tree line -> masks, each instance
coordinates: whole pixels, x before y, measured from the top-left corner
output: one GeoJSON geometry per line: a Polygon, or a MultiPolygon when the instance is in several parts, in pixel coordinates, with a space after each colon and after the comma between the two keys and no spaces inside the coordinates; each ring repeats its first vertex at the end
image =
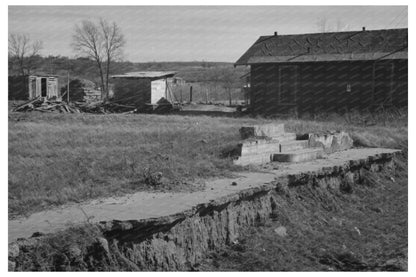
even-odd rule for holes
{"type": "MultiPolygon", "coordinates": [[[[100,19],[97,23],[89,20],[85,20],[80,23],[75,25],[74,28],[71,45],[74,51],[79,55],[94,61],[97,69],[101,85],[100,88],[102,93],[103,99],[108,99],[109,93],[109,80],[112,62],[121,57],[122,49],[125,44],[125,40],[120,28],[115,22],[110,23],[104,19],[100,19]]],[[[19,75],[31,75],[36,68],[36,64],[40,59],[39,53],[43,45],[41,41],[32,41],[27,34],[9,34],[8,43],[9,71],[17,71],[19,75]]]]}
{"type": "Polygon", "coordinates": [[[174,70],[179,72],[178,76],[189,82],[196,82],[208,84],[212,87],[219,88],[226,91],[231,102],[231,90],[240,86],[240,76],[246,73],[248,69],[234,69],[230,63],[196,62],[164,62],[132,63],[121,60],[124,46],[126,42],[120,27],[114,22],[109,22],[104,19],[100,19],[96,22],[85,20],[75,25],[73,31],[71,46],[79,58],[71,59],[66,57],[56,56],[41,57],[40,53],[44,44],[40,41],[32,40],[27,34],[9,34],[9,74],[28,75],[39,72],[54,74],[64,76],[69,72],[73,78],[87,79],[92,80],[98,84],[104,101],[109,98],[109,78],[111,74],[118,74],[131,71],[150,70],[174,70]]]}

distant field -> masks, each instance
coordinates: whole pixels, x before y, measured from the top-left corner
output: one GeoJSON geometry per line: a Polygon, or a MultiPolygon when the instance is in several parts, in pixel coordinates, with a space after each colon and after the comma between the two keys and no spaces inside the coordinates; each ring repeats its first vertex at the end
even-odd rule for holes
{"type": "MultiPolygon", "coordinates": [[[[9,120],[9,217],[28,214],[62,204],[109,196],[120,195],[140,190],[194,190],[200,188],[200,180],[212,177],[230,176],[235,171],[250,169],[233,165],[231,160],[220,158],[222,150],[228,145],[235,145],[239,140],[238,130],[242,125],[269,122],[273,120],[261,118],[243,118],[167,115],[121,115],[10,113],[9,120]]],[[[407,115],[393,117],[388,115],[374,118],[376,126],[365,126],[353,117],[329,116],[314,120],[275,120],[286,123],[287,131],[303,133],[324,130],[344,129],[352,134],[358,146],[401,148],[407,151],[407,115]]]]}

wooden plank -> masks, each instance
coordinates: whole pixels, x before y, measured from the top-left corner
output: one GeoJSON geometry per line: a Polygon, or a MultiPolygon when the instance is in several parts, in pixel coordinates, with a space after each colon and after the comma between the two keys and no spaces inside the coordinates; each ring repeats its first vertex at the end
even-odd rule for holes
{"type": "Polygon", "coordinates": [[[18,106],[19,107],[14,108],[13,111],[17,111],[21,110],[30,105],[36,102],[41,98],[39,97],[36,98],[27,102],[23,104],[18,106]]]}

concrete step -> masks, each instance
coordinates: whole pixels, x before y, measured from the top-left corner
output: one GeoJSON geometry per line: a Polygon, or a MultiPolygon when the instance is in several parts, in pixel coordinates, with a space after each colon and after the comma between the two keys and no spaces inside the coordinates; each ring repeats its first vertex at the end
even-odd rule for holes
{"type": "MultiPolygon", "coordinates": [[[[243,156],[249,154],[257,154],[268,153],[268,154],[280,152],[281,144],[284,144],[293,142],[294,145],[300,143],[296,140],[296,134],[292,133],[285,133],[277,138],[269,139],[252,139],[243,141],[239,146],[239,156],[243,156]]],[[[303,141],[301,143],[303,146],[303,141]]]]}
{"type": "Polygon", "coordinates": [[[240,134],[242,139],[246,139],[251,137],[264,138],[266,137],[273,138],[280,135],[280,134],[284,133],[284,124],[282,123],[271,123],[269,124],[256,125],[244,127],[243,126],[240,130],[240,134]]]}
{"type": "Polygon", "coordinates": [[[245,141],[240,144],[241,149],[240,156],[250,155],[255,154],[259,154],[268,153],[268,155],[275,152],[279,152],[280,148],[280,141],[274,140],[265,140],[259,139],[261,140],[257,140],[245,141]]]}
{"type": "Polygon", "coordinates": [[[323,157],[324,153],[323,149],[321,148],[309,148],[305,149],[297,150],[294,151],[277,153],[272,155],[271,158],[272,161],[283,162],[304,162],[314,160],[323,157]]]}
{"type": "Polygon", "coordinates": [[[234,160],[234,164],[244,166],[244,165],[255,164],[262,164],[271,162],[271,156],[270,152],[267,153],[253,154],[241,156],[238,159],[234,160]]]}
{"type": "Polygon", "coordinates": [[[267,139],[251,138],[244,141],[237,146],[235,156],[239,157],[233,162],[238,165],[259,164],[266,163],[271,161],[271,157],[272,153],[277,153],[281,152],[282,145],[284,145],[283,148],[287,151],[295,149],[302,149],[305,142],[301,141],[296,141],[296,133],[280,133],[279,136],[271,139],[267,139]]]}
{"type": "Polygon", "coordinates": [[[247,140],[239,144],[236,152],[238,159],[234,160],[234,164],[240,165],[257,164],[267,163],[271,161],[271,153],[279,152],[280,146],[280,141],[273,140],[267,139],[269,140],[260,139],[256,140],[247,140]]]}
{"type": "Polygon", "coordinates": [[[296,133],[288,133],[284,132],[286,133],[281,133],[280,135],[273,137],[273,141],[274,140],[282,142],[291,141],[295,141],[297,136],[296,133]]]}
{"type": "Polygon", "coordinates": [[[309,147],[309,141],[307,140],[297,140],[291,141],[291,140],[289,141],[285,141],[280,143],[280,147],[279,152],[289,152],[298,150],[305,149],[309,147]]]}

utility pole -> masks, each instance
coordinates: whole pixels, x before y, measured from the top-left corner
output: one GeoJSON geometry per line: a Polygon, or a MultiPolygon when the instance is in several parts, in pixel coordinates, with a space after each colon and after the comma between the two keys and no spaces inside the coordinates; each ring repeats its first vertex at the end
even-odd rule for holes
{"type": "Polygon", "coordinates": [[[69,105],[69,94],[70,92],[69,89],[70,91],[69,86],[69,69],[67,72],[67,102],[69,105]]]}
{"type": "Polygon", "coordinates": [[[190,86],[190,98],[189,102],[192,103],[192,86],[190,86]]]}

